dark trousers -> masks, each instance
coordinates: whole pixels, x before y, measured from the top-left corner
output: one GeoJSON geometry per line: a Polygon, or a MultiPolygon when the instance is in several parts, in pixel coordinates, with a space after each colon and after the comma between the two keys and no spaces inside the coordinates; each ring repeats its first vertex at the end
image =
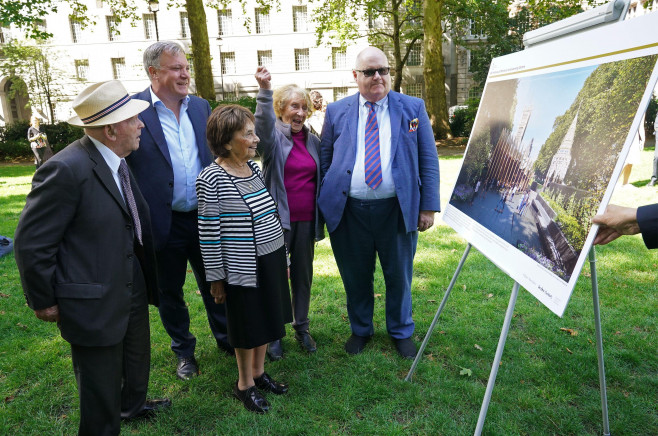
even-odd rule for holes
{"type": "Polygon", "coordinates": [[[310,221],[300,221],[298,222],[291,222],[291,229],[284,232],[284,239],[290,255],[290,278],[292,297],[292,305],[294,320],[292,326],[297,331],[305,331],[309,329],[309,322],[308,315],[310,303],[310,294],[312,282],[313,270],[314,246],[314,222],[310,221]]]}
{"type": "Polygon", "coordinates": [[[188,357],[194,355],[196,342],[196,338],[190,331],[190,321],[189,312],[184,300],[183,287],[186,278],[188,261],[189,261],[204,303],[210,327],[213,335],[221,348],[230,349],[227,338],[225,305],[215,303],[213,298],[210,294],[210,284],[206,281],[204,268],[200,249],[197,222],[197,211],[183,213],[179,212],[173,212],[169,239],[164,249],[156,253],[159,293],[159,313],[164,327],[171,338],[171,348],[178,357],[188,357]]]}
{"type": "Polygon", "coordinates": [[[374,307],[374,289],[373,285],[376,256],[378,254],[384,277],[386,290],[386,321],[388,334],[397,340],[411,337],[415,328],[412,316],[411,283],[413,271],[413,259],[416,251],[418,231],[407,233],[397,198],[367,201],[348,198],[341,222],[330,237],[334,254],[343,282],[347,299],[347,310],[353,333],[359,336],[369,336],[375,334],[372,320],[374,307]]]}
{"type": "Polygon", "coordinates": [[[79,393],[80,409],[80,418],[79,435],[91,436],[118,435],[120,431],[120,418],[129,418],[140,412],[145,404],[149,379],[150,361],[150,341],[149,318],[145,282],[137,261],[135,261],[134,292],[132,299],[128,327],[122,342],[112,346],[90,347],[71,344],[73,366],[79,393]]]}

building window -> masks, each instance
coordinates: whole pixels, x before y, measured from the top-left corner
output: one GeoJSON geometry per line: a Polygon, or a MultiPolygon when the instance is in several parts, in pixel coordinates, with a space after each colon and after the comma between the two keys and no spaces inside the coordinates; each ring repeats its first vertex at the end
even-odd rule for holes
{"type": "Polygon", "coordinates": [[[218,20],[219,36],[227,35],[231,35],[233,33],[232,22],[232,11],[229,9],[218,10],[218,20]]]}
{"type": "Polygon", "coordinates": [[[348,96],[348,88],[346,87],[336,87],[334,88],[333,89],[333,95],[334,101],[337,101],[343,98],[348,96]]]}
{"type": "Polygon", "coordinates": [[[37,19],[35,23],[36,28],[41,32],[47,32],[47,27],[46,20],[41,19],[37,19]]]}
{"type": "Polygon", "coordinates": [[[476,98],[480,98],[482,94],[482,88],[478,86],[474,86],[469,89],[468,96],[469,99],[476,98]]]}
{"type": "Polygon", "coordinates": [[[332,69],[342,69],[347,68],[346,48],[336,47],[332,47],[332,69]]]}
{"type": "Polygon", "coordinates": [[[422,47],[421,42],[415,42],[411,47],[407,61],[407,66],[421,66],[421,57],[422,47]]]}
{"type": "Polygon", "coordinates": [[[236,74],[236,61],[234,52],[225,52],[221,54],[221,70],[222,74],[236,74]]]}
{"type": "Polygon", "coordinates": [[[472,38],[481,38],[485,37],[483,22],[480,20],[469,20],[469,23],[468,36],[472,38]]]}
{"type": "Polygon", "coordinates": [[[155,21],[155,16],[152,12],[147,14],[143,14],[143,20],[145,36],[145,39],[150,40],[156,38],[155,21]]]}
{"type": "Polygon", "coordinates": [[[269,11],[267,11],[263,8],[255,8],[256,28],[256,33],[270,33],[270,20],[269,11]]]}
{"type": "Polygon", "coordinates": [[[307,17],[307,6],[293,6],[292,11],[293,9],[293,32],[305,32],[308,30],[307,17]]]}
{"type": "Polygon", "coordinates": [[[111,58],[112,67],[113,73],[113,79],[124,79],[126,76],[126,69],[125,58],[111,58]]]}
{"type": "Polygon", "coordinates": [[[302,70],[310,70],[309,53],[309,49],[307,48],[305,49],[294,49],[295,61],[295,70],[299,71],[302,70]]]}
{"type": "Polygon", "coordinates": [[[76,43],[80,42],[82,34],[82,25],[80,21],[74,17],[70,16],[69,19],[71,36],[73,44],[74,43],[76,43]]]}
{"type": "Polygon", "coordinates": [[[271,67],[272,63],[272,50],[260,51],[260,49],[257,53],[258,59],[258,65],[261,66],[271,67]]]}
{"type": "Polygon", "coordinates": [[[414,83],[412,84],[407,84],[405,87],[405,94],[411,96],[421,98],[423,98],[422,93],[422,83],[414,83]]]}
{"type": "Polygon", "coordinates": [[[110,15],[111,16],[106,16],[106,20],[108,36],[108,41],[114,41],[118,40],[119,32],[118,28],[119,26],[119,22],[116,16],[110,15]]]}
{"type": "Polygon", "coordinates": [[[85,81],[88,80],[89,64],[88,59],[76,59],[75,62],[76,78],[81,81],[85,81]]]}
{"type": "Polygon", "coordinates": [[[181,35],[182,38],[189,38],[190,36],[189,21],[187,12],[180,12],[181,35]]]}

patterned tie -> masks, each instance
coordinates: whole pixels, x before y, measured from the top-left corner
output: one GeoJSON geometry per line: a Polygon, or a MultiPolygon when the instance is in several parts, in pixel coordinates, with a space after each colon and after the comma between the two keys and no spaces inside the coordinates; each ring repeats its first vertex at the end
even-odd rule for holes
{"type": "Polygon", "coordinates": [[[379,141],[379,130],[375,108],[375,104],[370,102],[366,102],[369,111],[366,123],[365,136],[365,180],[367,185],[373,189],[375,189],[381,184],[382,180],[379,141]]]}
{"type": "Polygon", "coordinates": [[[140,220],[130,182],[127,165],[124,159],[121,159],[120,165],[118,171],[120,178],[121,186],[124,194],[125,200],[133,220],[135,235],[138,240],[140,245],[142,245],[142,233],[140,220]]]}

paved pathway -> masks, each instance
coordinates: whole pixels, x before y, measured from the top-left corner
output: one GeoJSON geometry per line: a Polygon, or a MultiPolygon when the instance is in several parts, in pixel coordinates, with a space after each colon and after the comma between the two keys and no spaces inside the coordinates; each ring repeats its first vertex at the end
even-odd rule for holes
{"type": "Polygon", "coordinates": [[[533,214],[529,204],[525,209],[523,215],[518,214],[517,208],[524,195],[517,193],[513,199],[506,202],[501,214],[495,210],[501,198],[496,190],[486,191],[475,198],[472,204],[456,202],[453,205],[477,222],[515,247],[518,241],[524,242],[539,252],[543,252],[533,214]]]}

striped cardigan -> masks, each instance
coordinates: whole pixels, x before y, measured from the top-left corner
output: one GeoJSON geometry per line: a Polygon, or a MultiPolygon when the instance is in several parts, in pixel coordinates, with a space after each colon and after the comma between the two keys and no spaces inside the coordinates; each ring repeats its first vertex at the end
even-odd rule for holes
{"type": "Polygon", "coordinates": [[[284,243],[283,232],[274,201],[267,190],[259,166],[250,160],[248,165],[256,175],[252,180],[252,189],[245,190],[246,182],[234,182],[225,170],[214,162],[200,173],[196,182],[196,188],[198,200],[198,222],[201,251],[206,273],[206,280],[210,282],[224,280],[233,285],[251,287],[257,287],[257,257],[278,250],[284,243]],[[255,230],[255,224],[259,220],[259,227],[255,230]]]}

